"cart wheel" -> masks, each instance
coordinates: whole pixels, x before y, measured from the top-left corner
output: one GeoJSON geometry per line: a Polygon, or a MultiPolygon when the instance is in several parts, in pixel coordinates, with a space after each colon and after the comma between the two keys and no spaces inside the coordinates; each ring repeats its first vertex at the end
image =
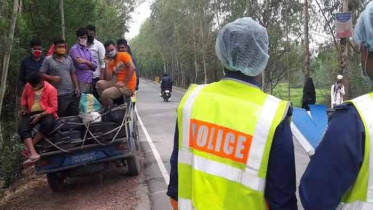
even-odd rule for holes
{"type": "Polygon", "coordinates": [[[169,98],[166,98],[165,101],[168,102],[169,100],[169,98]]]}
{"type": "Polygon", "coordinates": [[[64,176],[62,174],[56,173],[50,173],[48,174],[47,175],[47,181],[50,187],[53,192],[60,192],[63,188],[64,180],[64,176]]]}
{"type": "Polygon", "coordinates": [[[127,162],[129,173],[131,176],[135,176],[139,175],[140,171],[140,165],[138,156],[136,151],[133,153],[135,153],[134,156],[127,158],[127,162]]]}

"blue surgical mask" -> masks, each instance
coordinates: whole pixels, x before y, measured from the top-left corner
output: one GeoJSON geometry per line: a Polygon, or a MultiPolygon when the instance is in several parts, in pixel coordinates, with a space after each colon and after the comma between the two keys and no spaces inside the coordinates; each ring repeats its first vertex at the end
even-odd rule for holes
{"type": "Polygon", "coordinates": [[[109,59],[110,58],[114,58],[116,56],[117,52],[116,50],[112,50],[114,51],[110,51],[108,54],[109,59]]]}

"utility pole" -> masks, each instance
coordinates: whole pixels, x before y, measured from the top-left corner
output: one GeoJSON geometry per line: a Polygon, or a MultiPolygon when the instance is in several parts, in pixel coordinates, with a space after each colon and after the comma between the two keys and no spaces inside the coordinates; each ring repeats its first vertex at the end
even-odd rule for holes
{"type": "Polygon", "coordinates": [[[65,31],[65,26],[64,11],[64,0],[60,0],[60,5],[61,21],[62,33],[62,37],[66,42],[65,31]]]}
{"type": "Polygon", "coordinates": [[[308,1],[306,0],[304,0],[304,43],[305,47],[304,56],[304,81],[306,82],[307,80],[310,76],[310,59],[309,40],[309,22],[308,5],[308,1]]]}
{"type": "MultiPolygon", "coordinates": [[[[344,77],[343,82],[344,80],[345,91],[347,100],[349,97],[350,99],[350,78],[349,59],[349,38],[343,38],[340,40],[342,56],[340,57],[342,58],[341,65],[341,73],[344,77]]],[[[349,0],[343,0],[342,11],[343,12],[349,12],[349,0]]]]}
{"type": "Polygon", "coordinates": [[[19,0],[14,0],[13,7],[12,15],[9,30],[9,35],[8,33],[9,39],[9,45],[6,50],[4,57],[3,65],[3,69],[1,77],[0,96],[0,117],[4,98],[6,89],[6,84],[9,67],[9,63],[11,54],[14,36],[15,29],[17,17],[19,10],[19,0]]]}

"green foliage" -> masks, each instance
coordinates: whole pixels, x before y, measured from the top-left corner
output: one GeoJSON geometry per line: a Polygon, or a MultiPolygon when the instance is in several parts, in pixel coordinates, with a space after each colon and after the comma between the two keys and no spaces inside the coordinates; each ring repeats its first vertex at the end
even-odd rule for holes
{"type": "MultiPolygon", "coordinates": [[[[294,107],[301,107],[302,103],[303,91],[303,87],[291,87],[290,95],[291,99],[290,101],[291,101],[294,107]]],[[[284,83],[279,83],[276,87],[273,92],[273,95],[279,98],[284,100],[288,100],[288,84],[284,83]]],[[[316,88],[316,104],[327,104],[325,100],[326,97],[330,97],[330,94],[329,89],[326,89],[316,88]]]]}
{"type": "Polygon", "coordinates": [[[1,181],[3,182],[3,186],[0,186],[1,187],[7,187],[14,181],[18,178],[20,177],[20,172],[22,168],[22,163],[23,159],[21,155],[21,150],[22,152],[23,145],[22,145],[18,143],[14,143],[14,145],[7,145],[2,148],[1,147],[0,160],[0,173],[1,181]]]}
{"type": "MultiPolygon", "coordinates": [[[[9,43],[7,35],[9,28],[9,22],[13,6],[13,0],[0,0],[0,40],[0,69],[2,69],[4,52],[9,44],[13,44],[9,68],[6,94],[4,100],[0,122],[2,126],[0,130],[0,183],[4,181],[7,186],[18,176],[22,159],[20,156],[20,149],[22,146],[16,139],[17,121],[16,114],[19,98],[17,98],[22,90],[17,90],[17,80],[20,63],[23,56],[29,55],[30,51],[29,41],[35,36],[39,37],[42,42],[43,51],[45,54],[56,37],[62,37],[61,18],[59,4],[60,1],[54,0],[22,0],[22,6],[19,14],[17,20],[13,43],[9,43]]],[[[134,10],[135,0],[108,0],[104,1],[98,0],[64,0],[65,25],[66,29],[66,39],[70,48],[76,43],[75,31],[80,27],[84,27],[89,24],[93,24],[96,26],[98,39],[103,42],[111,39],[115,40],[121,37],[128,31],[127,24],[130,19],[129,13],[134,10]]]]}

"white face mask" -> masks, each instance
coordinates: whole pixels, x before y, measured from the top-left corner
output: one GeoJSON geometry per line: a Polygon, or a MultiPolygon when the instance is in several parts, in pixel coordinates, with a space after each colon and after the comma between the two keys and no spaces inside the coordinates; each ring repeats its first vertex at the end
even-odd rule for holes
{"type": "Polygon", "coordinates": [[[114,58],[116,56],[117,52],[116,50],[112,50],[114,51],[110,51],[108,54],[109,59],[110,58],[114,58]]]}
{"type": "Polygon", "coordinates": [[[366,71],[366,67],[369,54],[368,48],[367,50],[367,54],[364,66],[362,68],[361,76],[366,83],[370,86],[373,86],[373,82],[371,78],[368,75],[366,71]]]}
{"type": "Polygon", "coordinates": [[[79,44],[83,46],[87,46],[87,39],[83,39],[79,38],[78,41],[79,39],[79,44]]]}

